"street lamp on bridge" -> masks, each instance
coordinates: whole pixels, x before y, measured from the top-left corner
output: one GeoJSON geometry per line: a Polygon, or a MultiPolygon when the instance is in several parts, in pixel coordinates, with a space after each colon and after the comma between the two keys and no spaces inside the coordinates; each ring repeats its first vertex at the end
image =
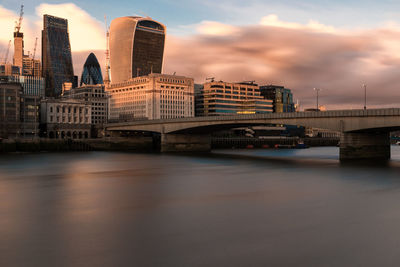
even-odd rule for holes
{"type": "Polygon", "coordinates": [[[322,89],[318,88],[314,88],[313,88],[315,92],[316,90],[316,111],[319,111],[319,101],[318,103],[319,99],[319,91],[322,89]]]}
{"type": "Polygon", "coordinates": [[[365,84],[363,84],[364,92],[364,110],[366,110],[367,96],[367,85],[365,84]]]}

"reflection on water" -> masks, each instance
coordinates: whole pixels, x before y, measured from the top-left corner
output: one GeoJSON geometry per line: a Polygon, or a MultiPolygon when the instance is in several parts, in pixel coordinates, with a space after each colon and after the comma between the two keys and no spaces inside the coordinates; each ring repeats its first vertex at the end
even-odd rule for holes
{"type": "Polygon", "coordinates": [[[400,236],[400,212],[397,206],[400,201],[400,148],[392,147],[392,163],[387,167],[341,166],[338,162],[338,148],[315,148],[303,150],[222,150],[206,155],[185,155],[104,153],[29,154],[0,156],[0,266],[301,266],[397,266],[400,262],[398,247],[400,236]]]}

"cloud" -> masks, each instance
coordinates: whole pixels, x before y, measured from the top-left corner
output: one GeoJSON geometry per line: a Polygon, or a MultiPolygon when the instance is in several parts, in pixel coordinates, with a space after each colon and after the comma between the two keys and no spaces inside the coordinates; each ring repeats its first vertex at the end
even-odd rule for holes
{"type": "Polygon", "coordinates": [[[225,24],[219,22],[209,21],[204,21],[199,24],[196,25],[196,31],[200,34],[218,36],[230,36],[235,34],[238,30],[237,28],[231,25],[225,24]]]}
{"type": "MultiPolygon", "coordinates": [[[[9,40],[11,40],[11,44],[8,57],[8,62],[12,62],[13,52],[13,35],[14,29],[16,24],[14,23],[19,19],[19,14],[16,13],[4,8],[5,7],[0,6],[0,26],[1,24],[0,31],[0,58],[2,63],[5,56],[8,46],[9,40]]],[[[25,45],[27,49],[33,51],[34,42],[35,40],[34,33],[34,29],[30,25],[30,24],[23,20],[22,23],[22,27],[21,31],[25,33],[25,45]]]]}
{"type": "MultiPolygon", "coordinates": [[[[164,66],[164,73],[174,73],[194,77],[197,83],[203,83],[207,77],[231,81],[255,80],[260,84],[280,84],[292,89],[295,99],[299,99],[304,107],[313,107],[315,103],[315,93],[312,88],[317,87],[322,89],[320,93],[320,103],[330,108],[361,108],[363,104],[363,92],[362,84],[366,83],[368,87],[368,106],[400,106],[400,91],[397,85],[400,74],[400,55],[397,51],[400,47],[400,27],[395,23],[388,23],[380,28],[359,30],[344,30],[325,25],[313,20],[303,24],[281,20],[274,13],[263,17],[255,25],[237,26],[215,21],[204,21],[198,24],[181,27],[187,32],[191,29],[191,33],[180,36],[168,34],[166,44],[164,66]]],[[[85,11],[73,4],[62,4],[58,5],[42,4],[36,8],[36,16],[24,18],[22,28],[25,35],[25,48],[33,47],[35,37],[39,37],[38,54],[40,53],[40,40],[43,14],[50,14],[68,19],[75,74],[80,76],[84,62],[90,52],[95,52],[101,66],[104,66],[104,31],[102,24],[85,11]]],[[[5,50],[8,40],[12,39],[12,32],[18,15],[0,6],[0,57],[5,50]]]]}
{"type": "Polygon", "coordinates": [[[234,35],[212,35],[196,34],[189,37],[168,36],[165,60],[165,72],[170,73],[176,72],[183,75],[192,76],[200,83],[205,81],[205,77],[215,77],[222,80],[229,81],[255,80],[261,84],[275,84],[284,85],[292,89],[296,98],[300,99],[304,107],[312,107],[315,103],[315,93],[312,88],[317,87],[323,89],[320,93],[320,102],[330,108],[361,108],[363,104],[363,83],[368,84],[368,100],[369,106],[400,106],[400,91],[397,85],[400,74],[400,58],[396,52],[400,47],[400,31],[393,28],[385,28],[343,33],[339,31],[310,23],[304,25],[282,22],[276,17],[269,17],[268,22],[262,25],[234,26],[234,35]]]}
{"type": "Polygon", "coordinates": [[[260,22],[261,25],[266,26],[279,27],[291,29],[307,29],[319,32],[334,33],[338,31],[334,28],[335,27],[325,25],[320,23],[317,21],[313,20],[309,20],[308,24],[307,25],[299,24],[300,23],[287,22],[280,20],[277,15],[273,14],[270,14],[270,15],[263,17],[260,22]]]}
{"type": "MultiPolygon", "coordinates": [[[[105,32],[104,27],[101,22],[98,21],[76,5],[71,3],[64,4],[41,4],[36,9],[36,13],[41,19],[44,14],[52,15],[68,19],[68,23],[71,47],[72,51],[88,51],[104,49],[105,47],[105,32]]],[[[42,23],[40,20],[40,25],[42,28],[42,23]]]]}
{"type": "MultiPolygon", "coordinates": [[[[36,53],[36,58],[40,58],[41,50],[41,31],[43,28],[43,15],[47,14],[64,18],[68,20],[69,33],[75,73],[75,75],[80,75],[84,63],[90,52],[94,52],[102,66],[104,61],[105,37],[105,33],[104,28],[101,23],[91,16],[85,11],[74,4],[70,3],[60,4],[47,4],[43,3],[36,7],[36,16],[25,16],[22,22],[22,26],[21,30],[24,34],[25,54],[29,51],[33,54],[35,39],[38,38],[38,43],[36,53]]],[[[0,29],[0,61],[4,56],[8,45],[8,41],[13,39],[14,23],[18,18],[19,14],[6,9],[0,5],[0,23],[2,26],[0,29]]],[[[13,47],[13,41],[11,44],[8,60],[12,63],[13,47]]]]}

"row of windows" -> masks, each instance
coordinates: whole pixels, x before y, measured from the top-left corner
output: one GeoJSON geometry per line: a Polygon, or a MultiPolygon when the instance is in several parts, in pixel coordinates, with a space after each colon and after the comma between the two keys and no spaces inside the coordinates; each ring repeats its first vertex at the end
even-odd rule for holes
{"type": "MultiPolygon", "coordinates": [[[[233,90],[248,91],[259,91],[259,89],[258,88],[250,87],[238,87],[234,86],[233,89],[233,90]]],[[[232,87],[231,86],[215,85],[211,85],[210,88],[211,88],[232,89],[232,87]]]]}
{"type": "MultiPolygon", "coordinates": [[[[86,118],[78,117],[69,117],[67,118],[63,116],[62,118],[61,118],[57,116],[56,118],[56,122],[69,123],[88,123],[88,121],[89,121],[87,117],[86,118]]],[[[55,122],[53,116],[50,116],[50,123],[55,122]]]]}
{"type": "Polygon", "coordinates": [[[180,89],[184,90],[185,88],[186,87],[172,86],[167,86],[161,85],[161,88],[172,89],[180,89]]]}
{"type": "Polygon", "coordinates": [[[160,78],[159,81],[163,82],[176,83],[183,84],[186,82],[183,80],[170,79],[166,78],[160,78]]]}
{"type": "MultiPolygon", "coordinates": [[[[59,113],[62,111],[62,113],[71,113],[72,110],[75,113],[83,113],[83,109],[85,112],[85,114],[87,114],[89,113],[89,109],[88,108],[76,107],[69,107],[61,106],[63,107],[57,106],[56,108],[56,112],[59,113]]],[[[54,111],[53,106],[50,106],[50,110],[49,108],[50,113],[53,113],[54,111]]]]}

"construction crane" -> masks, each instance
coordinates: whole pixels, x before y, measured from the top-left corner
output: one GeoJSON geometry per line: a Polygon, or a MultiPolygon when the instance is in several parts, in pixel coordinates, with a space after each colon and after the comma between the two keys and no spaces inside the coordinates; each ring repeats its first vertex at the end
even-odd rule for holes
{"type": "Polygon", "coordinates": [[[24,5],[21,5],[20,14],[18,21],[14,22],[16,23],[15,30],[16,33],[19,33],[21,28],[23,17],[24,12],[23,11],[24,5]]]}
{"type": "Polygon", "coordinates": [[[216,81],[215,80],[215,77],[209,77],[211,78],[206,78],[206,81],[208,81],[208,80],[212,82],[216,81]]]}
{"type": "Polygon", "coordinates": [[[107,22],[107,18],[105,14],[104,18],[105,22],[106,38],[106,49],[105,53],[106,57],[106,64],[105,66],[106,70],[105,80],[104,78],[104,83],[109,83],[110,81],[110,73],[109,75],[110,69],[110,61],[109,44],[109,28],[107,22]]]}
{"type": "Polygon", "coordinates": [[[38,38],[36,37],[34,48],[34,49],[32,57],[33,61],[35,58],[36,53],[37,45],[38,38]]]}
{"type": "Polygon", "coordinates": [[[4,59],[4,64],[7,64],[9,52],[11,45],[11,41],[10,39],[8,45],[4,59]]]}

